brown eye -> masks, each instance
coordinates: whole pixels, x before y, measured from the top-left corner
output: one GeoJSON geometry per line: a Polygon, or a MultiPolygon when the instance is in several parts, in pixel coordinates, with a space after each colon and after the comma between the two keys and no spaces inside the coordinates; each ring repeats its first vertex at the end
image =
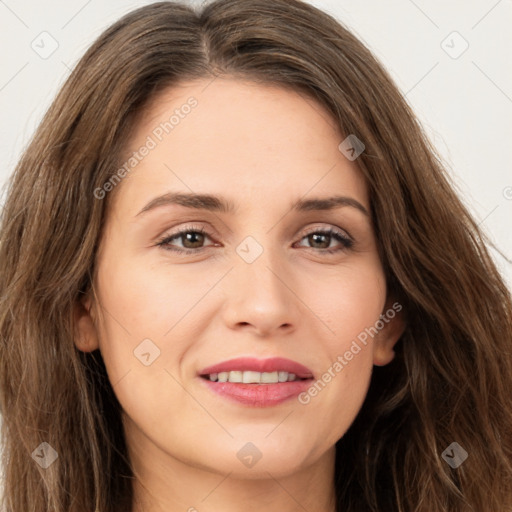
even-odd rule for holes
{"type": "Polygon", "coordinates": [[[204,243],[205,235],[202,233],[194,231],[191,231],[178,235],[181,239],[185,248],[190,249],[194,249],[199,248],[202,243],[204,243]]]}
{"type": "Polygon", "coordinates": [[[346,235],[333,229],[327,230],[316,230],[305,235],[302,240],[307,239],[312,246],[311,248],[320,250],[322,252],[333,253],[349,249],[353,246],[353,240],[346,235]],[[341,248],[330,248],[331,240],[336,240],[341,244],[341,248]],[[319,247],[314,244],[319,244],[319,247]]]}
{"type": "Polygon", "coordinates": [[[170,235],[166,236],[157,243],[157,245],[165,249],[181,253],[196,253],[206,248],[203,245],[206,239],[210,237],[203,228],[189,227],[170,235]],[[176,240],[181,241],[182,247],[176,247],[174,241],[176,240]]]}
{"type": "MultiPolygon", "coordinates": [[[[190,254],[197,253],[207,248],[204,244],[206,239],[212,237],[201,227],[197,227],[189,226],[177,232],[166,236],[156,244],[164,249],[179,253],[183,253],[190,254]],[[181,241],[182,247],[176,246],[176,240],[181,241]]],[[[342,232],[333,229],[323,230],[317,229],[306,234],[301,240],[307,239],[311,249],[317,250],[321,253],[335,253],[349,249],[353,246],[354,241],[342,232]],[[339,247],[330,247],[332,240],[339,242],[339,247]]]]}

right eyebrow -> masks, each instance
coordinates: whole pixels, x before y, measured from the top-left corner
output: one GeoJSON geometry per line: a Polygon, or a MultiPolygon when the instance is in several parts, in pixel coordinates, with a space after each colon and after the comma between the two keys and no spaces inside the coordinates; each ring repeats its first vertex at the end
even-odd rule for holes
{"type": "Polygon", "coordinates": [[[353,198],[346,196],[337,196],[339,195],[325,198],[315,198],[304,200],[300,199],[293,204],[292,208],[297,211],[314,211],[329,210],[347,206],[355,208],[368,217],[370,217],[368,210],[358,201],[353,198]]]}

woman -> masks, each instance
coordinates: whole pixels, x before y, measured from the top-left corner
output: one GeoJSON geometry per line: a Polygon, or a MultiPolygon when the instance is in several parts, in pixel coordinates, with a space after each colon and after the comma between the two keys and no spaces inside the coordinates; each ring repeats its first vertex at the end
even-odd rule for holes
{"type": "Polygon", "coordinates": [[[135,10],[106,30],[85,54],[53,103],[16,168],[3,213],[1,255],[1,396],[6,509],[13,512],[32,510],[81,511],[275,510],[342,511],[503,511],[512,509],[512,306],[510,294],[487,251],[482,233],[452,189],[434,149],[392,81],[368,50],[332,17],[299,0],[218,0],[197,11],[176,3],[160,2],[135,10]]]}

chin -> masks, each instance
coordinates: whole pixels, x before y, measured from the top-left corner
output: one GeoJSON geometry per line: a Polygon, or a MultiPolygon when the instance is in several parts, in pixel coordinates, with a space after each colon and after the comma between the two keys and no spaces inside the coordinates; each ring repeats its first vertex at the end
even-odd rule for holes
{"type": "Polygon", "coordinates": [[[232,439],[222,444],[212,440],[215,447],[215,451],[208,453],[208,460],[204,460],[199,463],[210,470],[224,474],[231,473],[234,478],[249,479],[269,478],[269,473],[274,477],[284,477],[292,474],[314,463],[314,458],[312,458],[313,447],[308,448],[304,440],[297,440],[292,442],[285,436],[277,436],[271,440],[272,434],[266,440],[264,436],[248,437],[246,441],[241,441],[240,438],[232,439]]]}

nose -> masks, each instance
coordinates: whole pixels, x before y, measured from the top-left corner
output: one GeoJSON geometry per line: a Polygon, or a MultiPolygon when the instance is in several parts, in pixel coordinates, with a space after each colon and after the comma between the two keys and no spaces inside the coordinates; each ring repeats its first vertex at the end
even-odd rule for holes
{"type": "Polygon", "coordinates": [[[273,337],[291,332],[296,329],[301,315],[299,298],[294,293],[294,280],[292,274],[284,266],[270,257],[269,251],[265,250],[253,263],[248,263],[240,258],[237,262],[225,286],[226,300],[224,306],[224,321],[231,329],[250,331],[258,337],[273,337]]]}

